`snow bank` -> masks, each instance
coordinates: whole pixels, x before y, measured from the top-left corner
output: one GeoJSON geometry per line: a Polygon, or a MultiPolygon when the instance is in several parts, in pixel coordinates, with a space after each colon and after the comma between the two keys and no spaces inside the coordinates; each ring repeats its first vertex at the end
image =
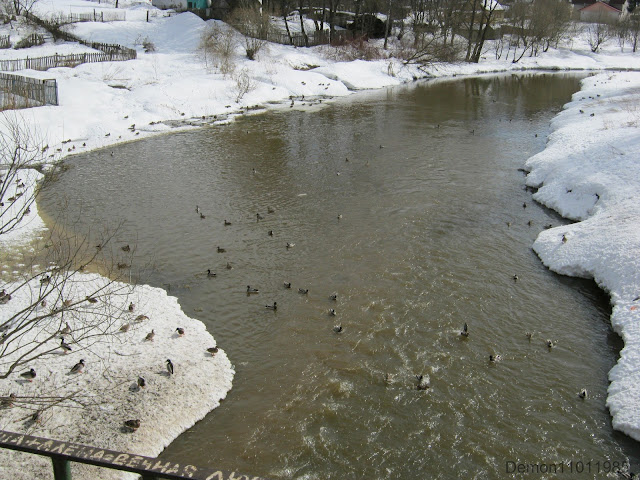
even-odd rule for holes
{"type": "MultiPolygon", "coordinates": [[[[133,287],[115,282],[110,288],[117,291],[107,303],[101,298],[96,304],[82,303],[80,317],[58,314],[53,325],[28,334],[23,342],[53,334],[68,321],[73,333],[64,337],[73,351],[35,360],[22,367],[0,384],[3,397],[13,393],[18,396],[13,407],[3,409],[0,429],[79,443],[155,457],[175,438],[217,406],[231,387],[234,370],[222,348],[213,357],[206,349],[217,345],[202,322],[187,317],[180,308],[176,298],[168,296],[164,290],[147,286],[133,287]],[[37,423],[30,420],[31,411],[19,407],[22,397],[37,397],[65,396],[75,392],[75,399],[87,405],[84,409],[72,401],[45,411],[37,423]],[[112,334],[74,343],[74,334],[93,322],[106,312],[123,314],[115,323],[99,327],[112,334]],[[136,432],[130,432],[123,428],[123,421],[140,418],[141,426],[136,432]],[[86,365],[84,373],[70,374],[70,370],[82,358],[86,365]],[[19,373],[35,368],[36,377],[32,382],[22,379],[19,373]],[[175,367],[175,375],[168,375],[165,364],[168,357],[175,367]],[[145,379],[147,386],[138,389],[137,382],[139,375],[145,379]],[[152,341],[144,340],[152,329],[156,333],[152,341]],[[131,325],[127,332],[118,331],[124,323],[131,325]],[[186,329],[182,338],[176,331],[177,326],[186,329]],[[127,308],[132,301],[135,305],[133,313],[127,308]],[[140,315],[146,316],[140,322],[135,319],[140,315]]],[[[24,479],[49,478],[52,466],[48,458],[0,450],[0,478],[24,479]]],[[[0,317],[6,319],[11,313],[29,305],[39,289],[40,279],[34,279],[28,288],[20,289],[6,305],[0,305],[0,317]]],[[[74,302],[96,291],[108,282],[97,275],[79,274],[71,289],[74,302]]],[[[122,478],[124,473],[73,464],[74,478],[122,478]]],[[[1,358],[3,367],[12,360],[12,355],[1,358]]],[[[56,335],[49,345],[55,347],[61,342],[56,335]]]]}
{"type": "Polygon", "coordinates": [[[640,283],[640,73],[616,73],[599,75],[582,80],[582,89],[552,122],[552,132],[545,150],[529,159],[525,167],[531,171],[527,178],[527,185],[540,188],[534,195],[535,200],[578,222],[541,232],[532,247],[546,266],[560,274],[592,278],[610,294],[613,307],[611,322],[614,329],[623,339],[625,344],[618,362],[609,374],[610,382],[607,405],[612,415],[614,427],[640,442],[640,283]]]}

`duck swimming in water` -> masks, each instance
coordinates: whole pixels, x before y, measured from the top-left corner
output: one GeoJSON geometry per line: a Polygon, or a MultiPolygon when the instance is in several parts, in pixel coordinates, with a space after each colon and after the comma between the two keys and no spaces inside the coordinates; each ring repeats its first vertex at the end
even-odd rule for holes
{"type": "Polygon", "coordinates": [[[274,302],[273,305],[265,305],[265,308],[270,309],[275,311],[276,309],[277,311],[277,302],[274,302]]]}
{"type": "Polygon", "coordinates": [[[207,277],[215,277],[218,275],[215,273],[210,271],[212,270],[208,269],[207,270],[207,277]]]}
{"type": "Polygon", "coordinates": [[[468,327],[467,323],[465,322],[462,330],[460,333],[460,335],[466,338],[469,336],[468,327]]]}
{"type": "Polygon", "coordinates": [[[259,293],[259,290],[255,288],[253,288],[248,285],[247,284],[247,289],[246,293],[249,294],[254,294],[259,293]]]}

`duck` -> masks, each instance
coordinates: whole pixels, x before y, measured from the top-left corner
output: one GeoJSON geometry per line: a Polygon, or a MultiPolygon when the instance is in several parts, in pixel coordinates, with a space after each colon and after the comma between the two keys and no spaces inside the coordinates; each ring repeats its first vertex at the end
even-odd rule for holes
{"type": "Polygon", "coordinates": [[[224,225],[227,226],[233,225],[231,224],[233,223],[225,219],[224,221],[224,225]]]}
{"type": "Polygon", "coordinates": [[[200,210],[198,205],[196,205],[195,209],[196,213],[200,213],[200,210]]]}
{"type": "Polygon", "coordinates": [[[469,336],[468,327],[467,323],[465,322],[462,330],[460,333],[461,336],[465,337],[465,338],[469,336]]]}
{"type": "Polygon", "coordinates": [[[286,248],[288,249],[293,247],[296,245],[293,243],[287,242],[286,244],[286,248]]]}
{"type": "Polygon", "coordinates": [[[298,293],[303,294],[308,294],[309,290],[310,289],[306,289],[300,288],[298,289],[298,293]]]}
{"type": "Polygon", "coordinates": [[[489,360],[491,363],[495,363],[501,361],[502,359],[502,357],[501,356],[497,354],[497,355],[490,354],[489,356],[489,360]]]}
{"type": "Polygon", "coordinates": [[[227,262],[226,266],[226,270],[227,269],[229,270],[233,268],[232,264],[229,262],[227,262]]]}
{"type": "Polygon", "coordinates": [[[166,368],[170,376],[174,374],[174,368],[173,364],[170,359],[167,359],[166,362],[166,368]]]}
{"type": "Polygon", "coordinates": [[[514,282],[519,280],[519,278],[517,274],[514,274],[512,278],[513,278],[514,282]]]}
{"type": "Polygon", "coordinates": [[[152,331],[147,334],[145,338],[145,341],[153,341],[155,334],[154,330],[152,328],[152,331]]]}
{"type": "Polygon", "coordinates": [[[562,237],[562,243],[566,243],[568,239],[567,238],[565,234],[563,234],[562,237]]]}
{"type": "Polygon", "coordinates": [[[41,285],[42,284],[46,284],[50,283],[51,279],[50,275],[48,275],[46,276],[40,280],[41,285]]]}
{"type": "Polygon", "coordinates": [[[217,346],[215,347],[211,347],[207,348],[207,352],[213,356],[219,351],[218,347],[217,346]]]}
{"type": "Polygon", "coordinates": [[[522,206],[524,207],[522,208],[527,208],[527,205],[525,201],[522,206]]]}
{"type": "Polygon", "coordinates": [[[584,387],[583,390],[582,388],[578,394],[579,398],[584,399],[586,399],[588,395],[588,393],[586,389],[584,387]]]}
{"type": "Polygon", "coordinates": [[[337,294],[334,293],[329,296],[329,299],[332,301],[337,301],[337,294]]]}
{"type": "Polygon", "coordinates": [[[139,428],[141,423],[139,419],[129,419],[131,420],[127,420],[124,422],[124,426],[131,431],[135,431],[139,428]]]}
{"type": "Polygon", "coordinates": [[[131,250],[130,245],[126,244],[128,245],[126,245],[120,248],[124,252],[130,252],[131,250]]]}
{"type": "Polygon", "coordinates": [[[181,327],[177,327],[176,329],[177,335],[181,337],[185,335],[185,329],[181,327]]]}
{"type": "Polygon", "coordinates": [[[416,387],[417,390],[426,390],[431,387],[430,386],[430,380],[428,376],[422,375],[416,375],[417,382],[416,387]]]}
{"type": "Polygon", "coordinates": [[[83,370],[85,366],[85,363],[83,359],[82,359],[72,367],[69,373],[74,374],[78,373],[82,373],[83,370]]]}
{"type": "Polygon", "coordinates": [[[547,339],[546,342],[547,347],[550,349],[554,347],[555,347],[557,342],[553,341],[549,339],[547,339]]]}
{"type": "Polygon", "coordinates": [[[333,331],[336,333],[342,333],[343,329],[342,325],[340,324],[333,326],[333,331]]]}
{"type": "Polygon", "coordinates": [[[132,302],[131,301],[128,307],[128,311],[130,312],[133,312],[135,308],[135,304],[132,302]]]}
{"type": "Polygon", "coordinates": [[[292,288],[291,283],[292,282],[284,282],[284,288],[289,289],[291,289],[292,288]]]}
{"type": "Polygon", "coordinates": [[[273,230],[269,230],[268,232],[268,236],[272,236],[274,235],[273,230]]]}
{"type": "Polygon", "coordinates": [[[222,253],[226,252],[226,249],[223,248],[219,246],[217,247],[217,251],[218,253],[222,253]]]}
{"type": "Polygon", "coordinates": [[[65,327],[59,332],[63,335],[67,335],[71,334],[71,328],[67,321],[65,324],[65,327]]]}
{"type": "Polygon", "coordinates": [[[64,337],[60,337],[61,342],[60,345],[65,354],[72,351],[72,349],[65,341],[64,337]]]}
{"type": "Polygon", "coordinates": [[[248,294],[252,294],[259,293],[259,290],[255,288],[253,288],[248,285],[247,284],[247,289],[246,293],[248,294]]]}
{"type": "Polygon", "coordinates": [[[130,329],[130,325],[129,323],[125,323],[120,327],[119,331],[124,333],[128,331],[130,329]]]}
{"type": "Polygon", "coordinates": [[[528,340],[531,341],[532,337],[533,337],[533,333],[531,332],[526,332],[525,334],[528,340]]]}
{"type": "Polygon", "coordinates": [[[31,370],[22,373],[19,375],[23,378],[29,381],[31,383],[36,376],[36,372],[35,369],[31,368],[29,369],[31,370]]]}
{"type": "Polygon", "coordinates": [[[137,382],[137,384],[139,388],[143,388],[146,386],[146,382],[144,378],[142,377],[138,377],[137,382]]]}
{"type": "Polygon", "coordinates": [[[337,217],[338,220],[342,219],[343,217],[342,213],[341,215],[340,213],[337,217]]]}
{"type": "Polygon", "coordinates": [[[336,312],[335,309],[330,309],[329,311],[329,315],[332,316],[336,316],[336,312]]]}
{"type": "Polygon", "coordinates": [[[200,213],[200,217],[201,219],[205,219],[206,217],[201,211],[200,213]]]}
{"type": "Polygon", "coordinates": [[[257,221],[264,219],[264,218],[260,213],[256,213],[256,217],[257,221]]]}
{"type": "Polygon", "coordinates": [[[99,301],[95,298],[90,296],[86,296],[86,300],[90,303],[94,304],[98,302],[99,301]]]}
{"type": "Polygon", "coordinates": [[[216,277],[217,274],[213,272],[212,273],[210,269],[207,269],[207,277],[216,277]]]}
{"type": "Polygon", "coordinates": [[[265,308],[270,309],[275,311],[276,309],[277,311],[277,302],[274,302],[273,305],[265,305],[265,308]]]}
{"type": "Polygon", "coordinates": [[[135,319],[136,322],[141,322],[149,319],[149,317],[143,314],[139,314],[135,319]]]}

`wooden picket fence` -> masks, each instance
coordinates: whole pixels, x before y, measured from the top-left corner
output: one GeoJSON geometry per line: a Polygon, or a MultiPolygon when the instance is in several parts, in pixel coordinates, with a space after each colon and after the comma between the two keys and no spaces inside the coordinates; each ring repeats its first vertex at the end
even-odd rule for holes
{"type": "Polygon", "coordinates": [[[4,49],[11,48],[10,36],[8,35],[0,35],[0,49],[4,49]]]}
{"type": "Polygon", "coordinates": [[[58,94],[57,83],[55,79],[38,79],[11,74],[0,73],[0,109],[2,110],[45,105],[58,105],[58,94]]]}
{"type": "Polygon", "coordinates": [[[40,57],[8,60],[0,60],[0,71],[18,71],[28,69],[43,71],[53,68],[60,67],[73,67],[85,63],[93,63],[111,61],[124,61],[136,58],[136,54],[132,56],[129,52],[117,51],[112,51],[103,52],[86,53],[63,55],[56,55],[40,57]]]}
{"type": "Polygon", "coordinates": [[[71,14],[58,13],[51,15],[46,21],[52,24],[62,25],[83,22],[103,22],[122,21],[126,21],[126,12],[109,12],[105,13],[104,11],[99,12],[94,9],[93,12],[83,13],[69,13],[71,14]]]}

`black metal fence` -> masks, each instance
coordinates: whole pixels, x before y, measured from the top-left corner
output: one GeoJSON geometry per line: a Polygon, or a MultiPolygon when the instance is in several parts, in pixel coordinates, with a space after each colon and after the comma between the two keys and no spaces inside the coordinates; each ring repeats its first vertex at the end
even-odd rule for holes
{"type": "Polygon", "coordinates": [[[89,446],[3,431],[0,431],[0,447],[50,457],[52,461],[55,480],[71,480],[70,462],[87,464],[105,468],[131,472],[142,475],[143,480],[162,478],[180,480],[184,479],[203,480],[265,480],[264,478],[197,466],[115,451],[89,446]]]}
{"type": "Polygon", "coordinates": [[[4,110],[8,109],[23,108],[46,105],[58,105],[58,94],[57,83],[55,79],[38,79],[10,74],[0,73],[0,109],[4,110]]]}

